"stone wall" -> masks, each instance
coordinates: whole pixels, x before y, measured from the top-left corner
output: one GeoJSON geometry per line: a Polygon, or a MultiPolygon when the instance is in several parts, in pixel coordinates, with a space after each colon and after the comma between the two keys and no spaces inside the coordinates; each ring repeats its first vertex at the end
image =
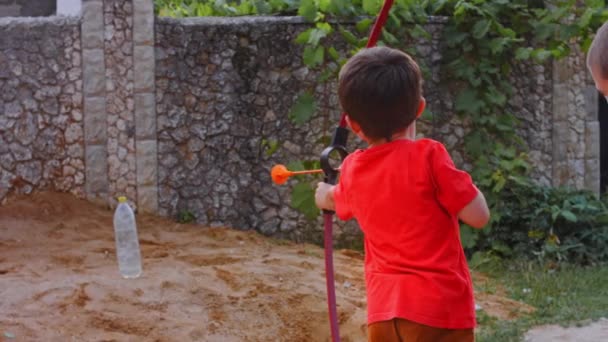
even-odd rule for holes
{"type": "Polygon", "coordinates": [[[514,114],[520,122],[518,131],[518,135],[526,142],[529,148],[528,157],[534,168],[531,173],[532,177],[543,185],[552,185],[553,179],[552,171],[553,151],[553,142],[552,138],[553,128],[552,104],[553,98],[553,88],[552,67],[551,63],[539,64],[514,64],[511,79],[514,91],[513,97],[508,98],[507,110],[514,114]]]}
{"type": "Polygon", "coordinates": [[[82,87],[80,25],[78,19],[60,18],[0,18],[0,200],[5,199],[6,195],[14,192],[27,194],[38,189],[52,189],[72,192],[82,196],[85,171],[83,137],[82,87]]]}
{"type": "MultiPolygon", "coordinates": [[[[297,240],[320,240],[320,222],[311,223],[289,205],[294,182],[290,181],[287,186],[275,186],[270,179],[269,170],[276,163],[288,163],[300,160],[318,160],[320,153],[325,146],[322,137],[330,135],[340,116],[335,83],[317,84],[319,74],[306,69],[301,60],[302,49],[294,44],[295,36],[310,26],[300,18],[242,18],[230,19],[202,18],[178,20],[159,18],[156,25],[156,98],[158,118],[159,182],[159,210],[162,215],[174,217],[191,212],[200,223],[218,226],[227,225],[244,229],[255,229],[269,235],[288,237],[297,240]],[[305,125],[295,125],[288,117],[289,110],[300,92],[306,90],[312,91],[319,104],[318,115],[305,125]],[[269,154],[269,146],[277,142],[279,148],[269,154]]],[[[434,39],[417,42],[416,47],[430,70],[429,79],[425,80],[425,92],[431,112],[444,113],[450,110],[451,104],[441,90],[439,37],[443,29],[442,18],[433,18],[427,26],[434,39]]],[[[458,149],[466,132],[459,120],[448,115],[442,115],[420,125],[421,134],[444,139],[453,150],[456,161],[463,162],[462,154],[458,149]]],[[[358,229],[352,224],[338,226],[348,236],[358,229]]],[[[357,138],[351,137],[351,151],[357,146],[357,138]]]]}
{"type": "MultiPolygon", "coordinates": [[[[288,237],[297,240],[320,236],[320,222],[310,223],[289,205],[294,182],[278,188],[271,183],[268,172],[275,163],[287,163],[298,160],[316,160],[323,147],[322,137],[330,134],[340,115],[335,84],[319,85],[315,82],[317,74],[308,70],[301,62],[301,48],[293,43],[294,37],[309,26],[299,18],[173,19],[159,18],[156,25],[156,97],[158,117],[159,164],[159,206],[161,214],[173,217],[192,212],[200,223],[214,225],[228,225],[245,229],[256,229],[268,234],[288,237]],[[318,115],[305,125],[294,125],[288,118],[289,110],[300,92],[307,89],[313,91],[320,105],[318,115]],[[279,143],[278,149],[272,154],[267,153],[268,145],[279,143]]],[[[554,147],[566,144],[584,148],[585,131],[575,130],[575,135],[554,137],[554,99],[562,97],[563,89],[554,87],[553,63],[542,65],[514,64],[512,77],[515,92],[508,100],[508,109],[520,119],[519,135],[530,147],[529,157],[534,166],[532,176],[544,185],[569,185],[555,177],[554,161],[563,158],[575,165],[574,156],[557,157],[554,147]]],[[[432,35],[431,41],[404,42],[403,48],[415,46],[419,60],[429,69],[424,85],[429,110],[434,114],[432,118],[419,124],[420,135],[440,140],[446,145],[457,165],[469,170],[462,150],[464,138],[469,131],[467,123],[454,115],[453,100],[454,95],[441,79],[441,48],[439,44],[444,20],[433,17],[426,28],[432,35]]],[[[580,65],[581,56],[574,56],[567,64],[579,72],[584,72],[580,65]]],[[[566,89],[577,89],[588,82],[582,78],[579,82],[566,85],[566,89]]],[[[576,177],[576,187],[584,187],[585,172],[576,177]]],[[[340,225],[340,229],[350,234],[355,227],[340,225]]],[[[573,118],[570,126],[577,127],[582,124],[573,118]]],[[[355,139],[351,138],[351,151],[355,146],[355,139]]]]}
{"type": "MultiPolygon", "coordinates": [[[[156,95],[158,119],[159,179],[159,210],[162,215],[177,217],[181,214],[192,213],[200,223],[216,226],[230,226],[242,229],[255,229],[265,234],[290,238],[296,240],[320,241],[321,224],[308,222],[305,217],[290,207],[290,196],[294,184],[292,180],[285,186],[274,186],[269,176],[269,170],[276,162],[285,164],[299,160],[318,160],[320,151],[326,146],[319,140],[334,127],[340,115],[334,84],[316,84],[317,74],[310,71],[301,63],[301,48],[294,45],[293,39],[309,26],[300,18],[247,18],[227,19],[205,18],[177,20],[163,18],[156,21],[156,95]],[[293,124],[287,115],[300,91],[312,90],[320,105],[318,116],[302,126],[293,124]],[[280,144],[274,153],[269,153],[269,145],[280,144]]],[[[355,232],[357,228],[352,224],[340,227],[355,232]]]]}
{"type": "MultiPolygon", "coordinates": [[[[70,191],[113,206],[116,197],[125,194],[136,209],[176,218],[184,214],[193,214],[200,224],[258,230],[265,234],[298,240],[321,241],[321,221],[311,222],[289,206],[295,180],[284,186],[273,186],[268,173],[273,164],[304,160],[317,161],[340,115],[335,83],[319,84],[318,73],[308,70],[301,61],[302,50],[293,39],[310,25],[297,17],[262,17],[178,19],[154,18],[153,0],[84,0],[81,18],[0,19],[0,202],[11,192],[28,193],[40,188],[70,191]],[[308,89],[318,102],[317,115],[304,125],[295,125],[287,115],[299,94],[308,89]]],[[[579,51],[565,60],[538,65],[514,65],[512,76],[515,92],[508,100],[508,109],[522,121],[518,133],[529,146],[534,178],[545,184],[564,185],[595,190],[599,188],[599,127],[597,123],[597,97],[584,66],[584,56],[579,51]]],[[[419,62],[426,66],[424,92],[432,117],[419,121],[419,135],[443,141],[457,165],[470,170],[461,147],[469,129],[466,121],[454,115],[452,86],[442,83],[441,37],[445,19],[432,17],[425,27],[431,34],[431,39],[403,43],[402,48],[415,48],[419,62]]],[[[358,230],[353,222],[339,225],[337,234],[351,240],[358,230]]],[[[351,136],[349,151],[361,144],[351,136]]],[[[345,49],[338,41],[335,47],[345,49]]]]}
{"type": "Polygon", "coordinates": [[[56,10],[57,0],[0,0],[0,17],[16,16],[27,17],[50,16],[55,14],[56,10]]]}
{"type": "MultiPolygon", "coordinates": [[[[305,159],[316,159],[322,147],[317,141],[327,127],[320,116],[304,126],[294,126],[286,116],[299,91],[308,87],[323,99],[331,97],[331,86],[314,86],[315,75],[302,66],[299,56],[300,50],[292,44],[293,38],[308,26],[300,19],[242,18],[231,20],[218,20],[210,18],[180,20],[158,19],[156,26],[156,97],[158,118],[159,180],[159,206],[161,214],[175,217],[181,213],[192,212],[200,223],[218,226],[227,225],[244,229],[257,229],[267,234],[297,235],[296,227],[305,227],[302,216],[289,208],[290,186],[274,187],[269,176],[269,169],[273,164],[305,159]],[[276,153],[270,155],[265,148],[265,142],[275,141],[281,144],[276,153]]],[[[333,123],[339,113],[334,108],[329,114],[333,123]]]]}

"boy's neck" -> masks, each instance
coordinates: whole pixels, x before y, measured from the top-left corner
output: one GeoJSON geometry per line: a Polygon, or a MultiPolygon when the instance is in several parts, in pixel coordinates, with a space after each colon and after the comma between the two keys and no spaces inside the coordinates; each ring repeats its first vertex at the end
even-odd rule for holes
{"type": "MultiPolygon", "coordinates": [[[[415,140],[416,134],[416,127],[415,121],[405,129],[399,132],[397,132],[391,137],[391,141],[400,140],[415,140]]],[[[373,147],[387,143],[387,139],[379,139],[372,141],[368,141],[368,146],[373,147]]]]}

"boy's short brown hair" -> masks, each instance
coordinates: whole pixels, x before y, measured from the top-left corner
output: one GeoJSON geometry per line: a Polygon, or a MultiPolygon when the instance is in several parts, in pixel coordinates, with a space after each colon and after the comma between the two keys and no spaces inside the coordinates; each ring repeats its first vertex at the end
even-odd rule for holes
{"type": "Polygon", "coordinates": [[[608,79],[608,22],[603,24],[601,28],[597,32],[595,37],[588,51],[587,58],[587,65],[591,72],[595,71],[599,72],[599,76],[604,79],[608,79]]]}
{"type": "Polygon", "coordinates": [[[414,60],[404,52],[386,47],[375,47],[361,50],[346,63],[340,72],[338,92],[341,105],[348,116],[358,123],[366,136],[371,139],[386,139],[390,141],[393,134],[407,128],[416,118],[418,108],[422,93],[420,69],[414,60]]]}

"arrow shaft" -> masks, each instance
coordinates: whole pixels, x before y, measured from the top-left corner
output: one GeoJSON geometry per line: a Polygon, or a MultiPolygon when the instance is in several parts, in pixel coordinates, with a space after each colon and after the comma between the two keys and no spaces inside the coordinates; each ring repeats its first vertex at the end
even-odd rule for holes
{"type": "Polygon", "coordinates": [[[295,175],[310,174],[321,173],[324,171],[321,169],[313,169],[315,170],[310,170],[294,171],[290,171],[290,177],[291,175],[295,175]]]}

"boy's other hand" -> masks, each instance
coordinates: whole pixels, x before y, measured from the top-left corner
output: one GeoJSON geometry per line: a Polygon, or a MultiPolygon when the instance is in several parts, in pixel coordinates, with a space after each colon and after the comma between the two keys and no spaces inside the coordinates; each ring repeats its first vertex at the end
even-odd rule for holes
{"type": "Polygon", "coordinates": [[[334,190],[335,186],[324,182],[319,182],[316,189],[315,196],[315,202],[318,208],[328,210],[335,210],[334,196],[334,190]]]}

